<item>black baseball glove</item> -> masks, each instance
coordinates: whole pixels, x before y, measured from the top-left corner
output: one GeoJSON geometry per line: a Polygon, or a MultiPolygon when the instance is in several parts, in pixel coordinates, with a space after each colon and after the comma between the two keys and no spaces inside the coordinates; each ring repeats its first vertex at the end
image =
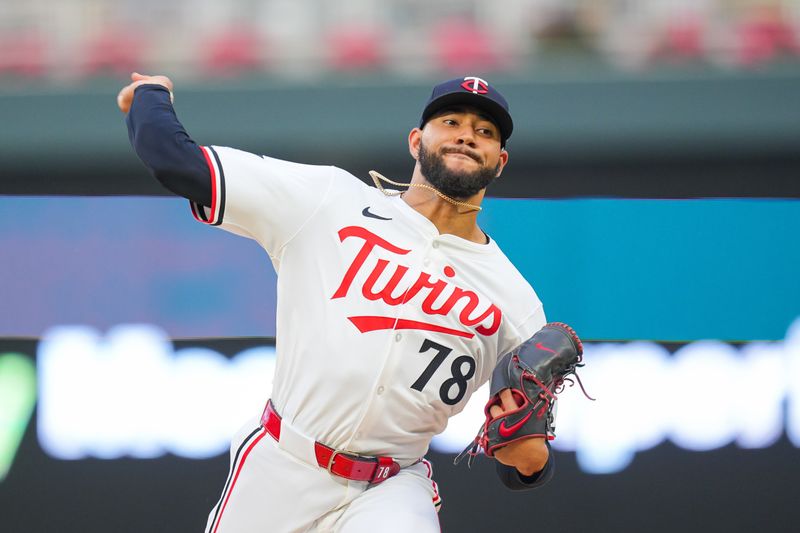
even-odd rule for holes
{"type": "Polygon", "coordinates": [[[490,398],[485,407],[485,421],[473,442],[455,459],[456,464],[466,455],[470,456],[469,464],[481,448],[487,456],[494,456],[495,451],[513,442],[533,437],[554,438],[554,421],[553,410],[557,393],[561,392],[565,381],[573,382],[568,376],[575,373],[576,369],[582,365],[583,346],[575,331],[565,323],[549,323],[516,349],[502,357],[497,363],[491,379],[490,398]],[[502,406],[499,394],[506,387],[510,390],[518,407],[494,418],[489,412],[494,405],[502,406]]]}

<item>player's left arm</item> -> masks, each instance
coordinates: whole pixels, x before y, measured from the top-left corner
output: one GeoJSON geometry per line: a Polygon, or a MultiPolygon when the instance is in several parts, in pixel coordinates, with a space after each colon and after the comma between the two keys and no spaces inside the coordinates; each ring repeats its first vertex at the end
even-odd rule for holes
{"type": "Polygon", "coordinates": [[[490,384],[490,398],[485,409],[485,421],[474,442],[457,457],[456,462],[466,454],[472,459],[482,447],[486,455],[497,459],[499,477],[511,490],[522,490],[543,485],[552,477],[554,463],[547,440],[554,437],[554,404],[567,376],[574,374],[577,367],[582,365],[583,346],[576,333],[566,324],[555,322],[547,324],[520,346],[500,358],[493,372],[490,384]]]}
{"type": "Polygon", "coordinates": [[[555,464],[553,455],[549,453],[550,445],[545,442],[545,446],[548,450],[548,457],[544,466],[538,471],[528,476],[522,474],[516,467],[503,464],[500,460],[495,461],[496,469],[497,474],[503,484],[508,488],[515,491],[527,490],[541,487],[552,479],[555,471],[555,464]]]}
{"type": "MultiPolygon", "coordinates": [[[[520,476],[530,478],[542,471],[551,461],[550,450],[545,437],[532,437],[512,442],[494,451],[494,457],[500,463],[517,470],[520,476]]],[[[510,389],[504,389],[499,392],[500,404],[490,406],[490,413],[492,418],[496,419],[520,408],[516,401],[510,389]]]]}
{"type": "MultiPolygon", "coordinates": [[[[532,437],[519,441],[513,442],[495,451],[494,456],[496,460],[496,472],[502,483],[508,488],[515,491],[527,490],[543,486],[552,478],[555,470],[554,458],[550,451],[550,445],[544,437],[532,437]]],[[[501,404],[490,406],[490,413],[493,418],[501,417],[506,413],[519,408],[509,388],[499,392],[501,404]]]]}

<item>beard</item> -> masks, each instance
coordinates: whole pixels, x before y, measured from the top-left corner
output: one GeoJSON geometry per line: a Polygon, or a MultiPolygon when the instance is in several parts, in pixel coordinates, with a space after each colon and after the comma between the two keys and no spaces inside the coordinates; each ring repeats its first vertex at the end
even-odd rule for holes
{"type": "Polygon", "coordinates": [[[463,170],[453,170],[447,167],[444,157],[444,153],[430,153],[421,142],[418,158],[422,174],[430,184],[446,196],[457,199],[465,199],[473,196],[486,187],[496,178],[500,163],[493,168],[482,165],[476,170],[471,171],[463,170]]]}

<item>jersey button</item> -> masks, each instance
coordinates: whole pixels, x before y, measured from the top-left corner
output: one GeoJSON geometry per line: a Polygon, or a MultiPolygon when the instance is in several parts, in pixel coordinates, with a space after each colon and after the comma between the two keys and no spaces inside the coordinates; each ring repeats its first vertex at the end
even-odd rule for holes
{"type": "Polygon", "coordinates": [[[383,386],[379,386],[377,390],[377,394],[379,395],[383,394],[384,390],[385,390],[383,386]]]}
{"type": "Polygon", "coordinates": [[[398,333],[395,336],[395,338],[396,342],[400,342],[402,338],[402,334],[398,333]]]}
{"type": "Polygon", "coordinates": [[[433,249],[434,248],[438,248],[439,247],[439,243],[438,241],[434,241],[432,244],[433,249]]]}

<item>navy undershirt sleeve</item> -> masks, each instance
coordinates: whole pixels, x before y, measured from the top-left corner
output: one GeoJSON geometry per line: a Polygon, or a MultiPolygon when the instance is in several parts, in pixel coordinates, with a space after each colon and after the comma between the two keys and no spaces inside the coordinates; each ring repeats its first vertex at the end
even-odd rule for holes
{"type": "Polygon", "coordinates": [[[130,142],[136,153],[155,177],[168,189],[178,195],[205,206],[211,206],[212,198],[210,172],[204,155],[199,146],[191,139],[176,115],[170,99],[170,92],[164,86],[147,84],[136,87],[132,104],[126,119],[130,142]]]}
{"type": "Polygon", "coordinates": [[[523,476],[516,468],[504,465],[498,461],[495,461],[497,474],[504,485],[511,490],[516,491],[522,491],[537,488],[542,486],[552,479],[555,469],[553,454],[548,442],[547,444],[549,451],[548,461],[543,469],[531,476],[523,476]]]}

